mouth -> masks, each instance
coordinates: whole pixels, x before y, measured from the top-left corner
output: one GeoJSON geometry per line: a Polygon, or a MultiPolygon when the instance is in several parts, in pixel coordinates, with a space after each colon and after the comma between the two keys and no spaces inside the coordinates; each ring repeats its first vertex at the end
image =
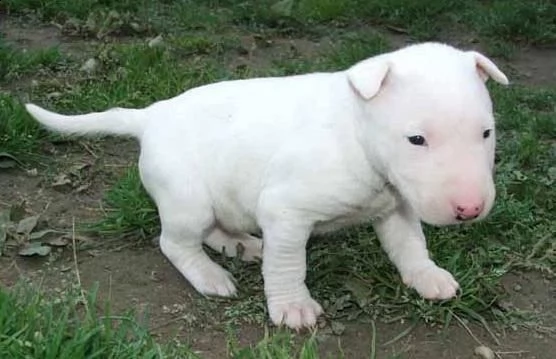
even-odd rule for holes
{"type": "Polygon", "coordinates": [[[457,221],[466,222],[470,222],[476,220],[480,216],[478,213],[477,215],[466,217],[467,216],[458,215],[455,217],[457,221]]]}
{"type": "Polygon", "coordinates": [[[470,216],[455,215],[451,214],[443,215],[425,215],[427,214],[417,212],[419,217],[421,221],[429,225],[440,227],[454,225],[467,224],[476,222],[481,220],[484,216],[481,214],[470,216]]]}

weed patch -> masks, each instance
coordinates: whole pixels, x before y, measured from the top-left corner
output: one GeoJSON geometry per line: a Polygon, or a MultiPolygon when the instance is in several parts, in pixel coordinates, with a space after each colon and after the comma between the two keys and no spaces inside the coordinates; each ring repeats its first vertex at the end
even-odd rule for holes
{"type": "Polygon", "coordinates": [[[98,305],[95,289],[83,298],[78,291],[69,292],[52,299],[27,285],[22,285],[8,292],[0,288],[0,356],[4,358],[47,358],[70,359],[98,357],[113,358],[162,358],[166,357],[199,358],[189,348],[176,342],[162,345],[155,342],[146,329],[140,325],[132,312],[119,315],[112,315],[107,307],[105,311],[97,311],[98,305]]]}

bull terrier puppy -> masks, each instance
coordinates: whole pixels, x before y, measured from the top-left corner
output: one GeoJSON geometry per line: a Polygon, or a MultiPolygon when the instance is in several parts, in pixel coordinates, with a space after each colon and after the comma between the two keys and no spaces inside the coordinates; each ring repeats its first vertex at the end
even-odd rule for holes
{"type": "Polygon", "coordinates": [[[65,134],[89,134],[98,133],[135,136],[141,143],[139,166],[142,183],[157,205],[161,223],[160,249],[197,291],[205,295],[232,296],[236,293],[235,282],[229,273],[210,259],[203,249],[203,243],[216,250],[235,256],[238,243],[244,247],[243,256],[247,261],[262,256],[264,287],[270,317],[273,323],[293,328],[312,327],[323,309],[311,296],[306,284],[306,244],[312,233],[321,233],[367,221],[372,223],[384,249],[399,271],[403,282],[427,299],[448,299],[455,295],[459,285],[449,272],[437,266],[429,257],[421,222],[440,226],[481,219],[491,210],[495,196],[493,174],[495,142],[495,126],[491,101],[485,82],[490,78],[501,84],[508,84],[508,79],[491,60],[477,52],[460,50],[444,44],[422,43],[364,60],[343,71],[282,77],[226,81],[191,89],[180,95],[140,109],[116,108],[102,112],[68,116],[53,113],[32,104],[26,104],[27,111],[46,127],[65,134]],[[262,240],[250,234],[262,232],[262,240]]]}

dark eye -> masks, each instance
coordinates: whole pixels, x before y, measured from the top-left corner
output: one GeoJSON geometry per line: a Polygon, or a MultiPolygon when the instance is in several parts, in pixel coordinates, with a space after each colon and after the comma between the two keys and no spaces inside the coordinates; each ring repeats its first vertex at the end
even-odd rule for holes
{"type": "Polygon", "coordinates": [[[489,137],[490,137],[491,133],[491,129],[488,129],[484,131],[483,134],[483,138],[485,139],[489,137]]]}
{"type": "Polygon", "coordinates": [[[414,145],[421,146],[422,146],[426,145],[426,141],[424,137],[419,135],[415,135],[417,136],[412,136],[408,137],[409,142],[414,145]]]}

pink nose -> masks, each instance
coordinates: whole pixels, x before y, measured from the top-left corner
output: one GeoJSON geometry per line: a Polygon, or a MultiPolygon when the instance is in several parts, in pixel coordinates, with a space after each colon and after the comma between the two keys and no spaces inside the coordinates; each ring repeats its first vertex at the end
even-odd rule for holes
{"type": "Polygon", "coordinates": [[[484,209],[484,201],[476,201],[478,202],[456,203],[454,205],[455,214],[457,220],[469,220],[477,218],[481,213],[484,209]]]}

